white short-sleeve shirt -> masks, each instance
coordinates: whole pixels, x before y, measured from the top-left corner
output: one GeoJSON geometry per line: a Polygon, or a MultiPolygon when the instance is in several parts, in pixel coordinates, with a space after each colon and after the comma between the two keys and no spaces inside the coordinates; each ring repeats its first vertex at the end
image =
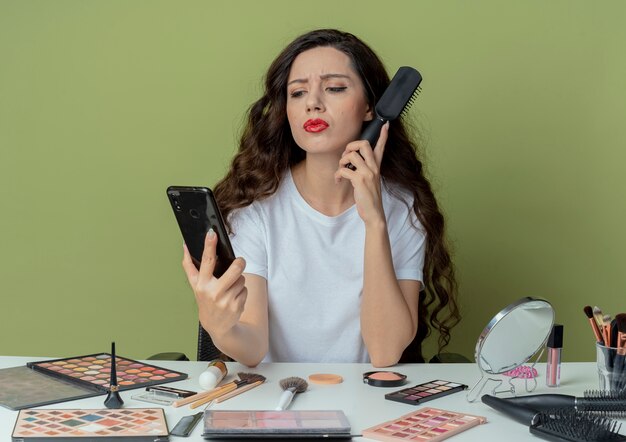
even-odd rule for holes
{"type": "MultiPolygon", "coordinates": [[[[360,309],[363,281],[365,227],[354,205],[339,216],[329,217],[313,209],[300,195],[289,170],[284,176],[276,192],[269,197],[232,212],[230,219],[233,229],[231,240],[236,255],[246,259],[245,272],[261,276],[267,280],[269,319],[269,350],[264,362],[369,362],[369,356],[361,336],[360,321],[360,309]]],[[[414,213],[412,194],[400,191],[402,201],[394,194],[383,184],[383,203],[391,246],[393,263],[397,279],[422,280],[425,243],[425,232],[414,213]]]]}

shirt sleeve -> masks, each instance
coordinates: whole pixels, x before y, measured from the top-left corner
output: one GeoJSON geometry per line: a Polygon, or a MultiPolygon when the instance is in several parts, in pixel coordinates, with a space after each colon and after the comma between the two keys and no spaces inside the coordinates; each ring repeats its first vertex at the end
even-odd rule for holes
{"type": "Polygon", "coordinates": [[[400,218],[400,222],[390,231],[390,239],[392,251],[392,258],[397,279],[415,280],[420,282],[423,288],[423,270],[425,257],[426,233],[423,227],[417,218],[412,206],[404,211],[404,216],[400,218]]]}
{"type": "Polygon", "coordinates": [[[243,257],[246,261],[245,273],[255,274],[267,279],[268,275],[267,264],[266,233],[262,219],[255,204],[236,210],[229,216],[232,230],[230,235],[230,239],[236,256],[243,257]]]}

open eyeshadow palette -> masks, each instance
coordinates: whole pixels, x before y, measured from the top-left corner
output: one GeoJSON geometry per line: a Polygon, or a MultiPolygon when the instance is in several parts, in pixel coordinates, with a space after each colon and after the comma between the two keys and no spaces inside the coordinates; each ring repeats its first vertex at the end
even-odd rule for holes
{"type": "Polygon", "coordinates": [[[240,411],[216,410],[206,410],[204,416],[204,427],[203,438],[208,439],[224,439],[231,438],[235,439],[250,438],[325,438],[350,438],[350,425],[343,411],[335,410],[303,411],[303,410],[261,411],[244,410],[240,411]]]}
{"type": "Polygon", "coordinates": [[[168,440],[168,429],[163,410],[155,408],[115,409],[44,409],[36,410],[26,409],[19,412],[12,435],[12,441],[36,442],[55,441],[116,441],[120,440],[129,441],[146,441],[155,442],[168,440]]]}
{"type": "MultiPolygon", "coordinates": [[[[111,354],[101,353],[83,356],[26,363],[26,367],[15,367],[0,370],[0,405],[16,410],[88,397],[104,394],[108,392],[111,372],[111,354]]],[[[122,391],[186,379],[187,374],[121,357],[116,357],[116,367],[119,390],[122,391]]]]}
{"type": "Polygon", "coordinates": [[[367,429],[363,430],[363,436],[371,439],[388,442],[412,441],[435,442],[442,440],[478,425],[486,422],[486,418],[479,416],[471,415],[433,408],[421,408],[410,413],[367,429]]]}
{"type": "Polygon", "coordinates": [[[435,380],[405,388],[385,395],[385,399],[415,405],[467,389],[468,385],[442,380],[435,380]]]}

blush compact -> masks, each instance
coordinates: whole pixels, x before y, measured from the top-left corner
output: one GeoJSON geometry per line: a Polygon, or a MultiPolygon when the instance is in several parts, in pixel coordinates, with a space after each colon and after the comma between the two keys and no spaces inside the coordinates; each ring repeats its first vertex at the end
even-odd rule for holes
{"type": "Polygon", "coordinates": [[[363,382],[369,385],[379,387],[395,387],[403,385],[406,381],[407,376],[403,374],[397,372],[387,371],[371,371],[363,374],[363,382]]]}

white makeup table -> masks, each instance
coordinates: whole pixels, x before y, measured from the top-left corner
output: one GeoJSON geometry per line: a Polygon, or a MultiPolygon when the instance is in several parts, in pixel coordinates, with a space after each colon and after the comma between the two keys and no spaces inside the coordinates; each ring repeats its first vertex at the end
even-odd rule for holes
{"type": "MultiPolygon", "coordinates": [[[[515,422],[479,401],[471,403],[466,400],[466,390],[423,403],[417,406],[386,400],[384,394],[428,381],[439,379],[467,384],[470,388],[481,378],[476,364],[404,364],[385,369],[407,375],[407,383],[400,387],[383,388],[370,386],[362,382],[362,373],[375,370],[370,364],[334,364],[286,363],[262,364],[253,369],[234,363],[228,363],[229,373],[225,381],[233,380],[239,372],[252,372],[264,375],[267,379],[265,383],[256,388],[221,403],[212,405],[212,409],[243,410],[273,410],[277,404],[282,391],[279,385],[281,379],[292,376],[307,378],[312,373],[329,373],[341,375],[344,382],[334,385],[321,385],[309,383],[309,389],[304,393],[296,395],[289,408],[295,410],[343,410],[348,418],[352,427],[352,434],[360,434],[363,429],[394,419],[422,407],[432,407],[487,417],[487,423],[470,429],[449,439],[456,442],[505,440],[509,442],[540,440],[529,433],[528,427],[515,422]]],[[[561,368],[561,386],[557,388],[545,387],[545,364],[536,364],[539,375],[533,394],[556,393],[582,396],[584,391],[598,389],[598,379],[595,362],[564,363],[561,368]]],[[[198,377],[207,366],[206,362],[147,361],[152,364],[189,374],[188,380],[167,384],[173,387],[199,391],[198,377]]],[[[41,408],[104,408],[105,395],[50,405],[41,408]]],[[[0,407],[0,440],[9,441],[18,412],[0,407]]],[[[198,413],[203,407],[192,410],[185,406],[178,408],[165,406],[165,412],[170,430],[183,416],[198,413]]],[[[120,392],[126,408],[151,408],[157,405],[130,399],[143,389],[120,392]]],[[[6,357],[0,357],[0,368],[23,366],[28,362],[46,359],[39,357],[6,357]]],[[[170,441],[203,441],[201,421],[188,439],[170,436],[170,441]]],[[[526,394],[523,380],[515,380],[518,395],[526,394]]],[[[483,393],[493,387],[490,382],[483,393]]],[[[626,424],[621,432],[626,433],[626,424]]],[[[357,442],[365,438],[354,438],[357,442]]]]}

